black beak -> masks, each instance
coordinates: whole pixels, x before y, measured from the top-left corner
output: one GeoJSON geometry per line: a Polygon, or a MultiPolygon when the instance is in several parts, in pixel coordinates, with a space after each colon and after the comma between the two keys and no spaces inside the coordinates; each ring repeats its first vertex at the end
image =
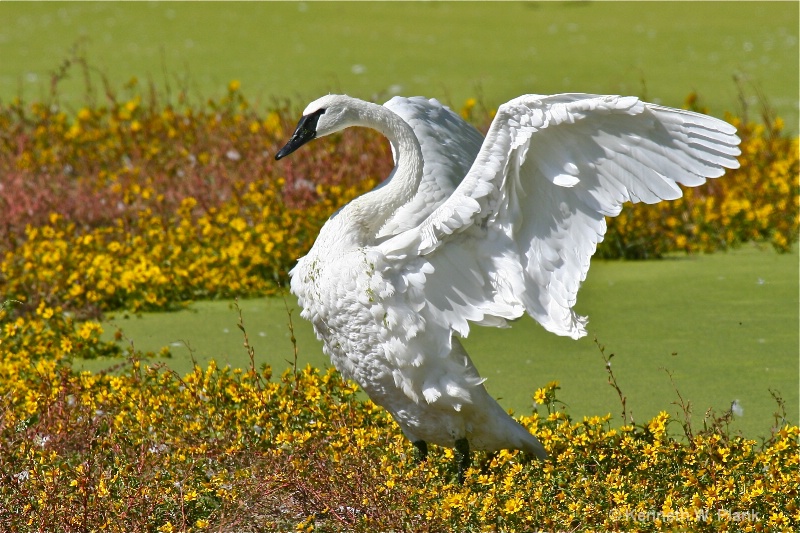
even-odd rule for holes
{"type": "Polygon", "coordinates": [[[276,154],[275,159],[278,160],[294,152],[303,145],[316,138],[317,123],[320,117],[325,111],[325,109],[320,109],[312,113],[302,117],[299,122],[295,131],[285,146],[276,154]]]}

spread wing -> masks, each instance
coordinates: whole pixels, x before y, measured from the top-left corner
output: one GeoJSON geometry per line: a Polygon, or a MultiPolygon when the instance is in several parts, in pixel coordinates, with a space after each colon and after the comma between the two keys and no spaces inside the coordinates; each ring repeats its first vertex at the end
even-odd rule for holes
{"type": "Polygon", "coordinates": [[[424,162],[422,179],[417,192],[413,199],[396,211],[381,229],[378,238],[390,236],[417,226],[421,223],[438,207],[450,197],[469,170],[484,141],[482,134],[437,100],[420,97],[394,97],[383,105],[398,115],[412,127],[420,144],[424,162]]]}
{"type": "MultiPolygon", "coordinates": [[[[501,106],[469,171],[451,195],[417,225],[380,244],[380,251],[398,266],[399,287],[405,279],[414,280],[408,287],[424,293],[425,315],[465,336],[471,322],[498,326],[527,312],[552,333],[578,338],[585,335],[586,320],[572,311],[580,284],[586,277],[590,259],[606,230],[605,217],[618,215],[625,201],[653,203],[682,196],[679,185],[696,186],[724,173],[725,168],[736,168],[739,142],[733,126],[708,116],[646,103],[632,97],[567,94],[550,96],[525,95],[501,106]]],[[[438,158],[448,155],[441,149],[438,158]]]]}

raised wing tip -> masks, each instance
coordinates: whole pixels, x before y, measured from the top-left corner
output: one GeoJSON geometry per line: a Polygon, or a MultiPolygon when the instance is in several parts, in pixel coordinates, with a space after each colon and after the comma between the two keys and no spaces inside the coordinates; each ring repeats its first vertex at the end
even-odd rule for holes
{"type": "Polygon", "coordinates": [[[736,144],[740,144],[741,140],[736,134],[737,132],[737,128],[731,124],[723,120],[718,120],[719,131],[728,135],[732,135],[734,139],[736,144]]]}

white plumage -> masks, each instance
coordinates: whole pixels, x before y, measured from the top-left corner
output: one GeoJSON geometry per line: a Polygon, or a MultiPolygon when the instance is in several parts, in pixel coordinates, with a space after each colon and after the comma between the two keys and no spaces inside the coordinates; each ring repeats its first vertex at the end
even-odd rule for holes
{"type": "Polygon", "coordinates": [[[527,312],[549,331],[578,339],[586,334],[586,318],[573,313],[577,292],[588,271],[590,259],[606,230],[605,217],[618,215],[624,201],[653,203],[682,196],[679,185],[696,186],[737,166],[739,140],[732,125],[704,115],[645,103],[634,97],[565,94],[549,96],[525,95],[501,105],[485,137],[436,100],[396,97],[382,106],[341,95],[329,95],[309,104],[290,142],[275,156],[280,159],[308,141],[354,125],[375,128],[390,139],[396,167],[384,183],[342,208],[325,224],[311,250],[292,271],[291,287],[336,368],[346,377],[357,382],[376,403],[389,410],[411,442],[466,447],[485,450],[520,449],[544,458],[546,454],[538,440],[509,416],[485,390],[482,379],[457,338],[469,334],[470,323],[501,327],[527,312]]]}

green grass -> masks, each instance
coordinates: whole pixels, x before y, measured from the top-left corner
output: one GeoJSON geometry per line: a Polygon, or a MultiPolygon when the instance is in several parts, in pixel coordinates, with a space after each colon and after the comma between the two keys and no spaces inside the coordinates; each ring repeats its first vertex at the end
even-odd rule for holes
{"type": "MultiPolygon", "coordinates": [[[[524,413],[530,412],[532,391],[553,379],[561,382],[560,398],[568,404],[573,415],[619,414],[621,410],[615,391],[607,384],[604,364],[593,336],[606,346],[606,354],[614,353],[612,367],[637,422],[643,422],[664,409],[677,416],[676,394],[664,369],[669,369],[682,396],[692,402],[696,423],[710,406],[721,413],[737,398],[744,408],[744,416],[735,420],[733,427],[752,437],[768,435],[776,405],[768,389],[778,390],[786,401],[790,421],[798,421],[798,254],[783,255],[749,246],[726,253],[642,262],[595,261],[579,296],[578,311],[590,316],[590,337],[575,341],[550,334],[527,318],[519,321],[509,330],[475,327],[465,344],[493,395],[500,397],[502,406],[524,413]]],[[[201,364],[211,358],[236,366],[246,366],[249,362],[237,324],[238,316],[229,301],[197,302],[189,310],[125,318],[120,314],[107,325],[109,336],[118,325],[137,349],[154,350],[170,344],[175,357],[166,364],[182,373],[191,367],[190,347],[201,364]]],[[[280,297],[240,301],[249,338],[256,351],[256,364],[266,362],[281,371],[291,365],[294,356],[285,303],[280,297]]],[[[296,302],[290,294],[285,301],[292,310],[298,349],[298,364],[329,365],[307,322],[298,317],[296,302]]],[[[110,364],[108,360],[83,361],[84,367],[97,370],[110,364]]]]}
{"type": "MultiPolygon", "coordinates": [[[[796,2],[604,2],[454,3],[185,3],[177,2],[119,3],[55,3],[1,2],[0,7],[0,98],[7,99],[20,94],[30,101],[47,95],[49,76],[81,38],[89,61],[106,74],[116,88],[133,76],[154,81],[160,87],[186,85],[195,97],[221,93],[230,79],[241,79],[243,90],[267,103],[272,97],[291,98],[299,104],[332,90],[356,96],[386,98],[393,92],[432,96],[457,105],[480,92],[491,107],[523,93],[588,92],[635,94],[670,105],[680,105],[689,91],[698,90],[713,114],[738,110],[737,89],[731,77],[741,76],[751,97],[761,90],[794,132],[798,121],[798,7],[796,2]]],[[[75,72],[62,88],[63,101],[75,107],[83,102],[82,76],[75,72]]]]}

